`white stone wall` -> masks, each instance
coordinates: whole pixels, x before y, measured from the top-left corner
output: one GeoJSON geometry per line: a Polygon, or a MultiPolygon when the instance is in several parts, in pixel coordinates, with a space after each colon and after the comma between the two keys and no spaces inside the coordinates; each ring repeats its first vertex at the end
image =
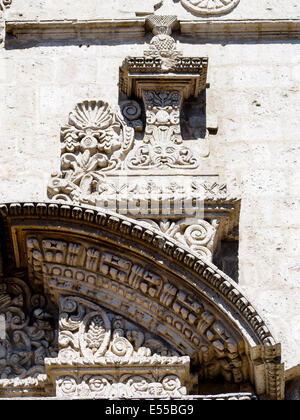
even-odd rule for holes
{"type": "MultiPolygon", "coordinates": [[[[219,133],[211,138],[210,164],[220,172],[222,181],[227,182],[230,193],[240,194],[242,201],[240,232],[240,284],[283,346],[283,356],[287,369],[299,363],[300,359],[300,182],[300,45],[299,41],[231,42],[205,44],[197,40],[189,41],[181,37],[181,48],[186,56],[208,56],[211,105],[207,112],[218,116],[219,133]]],[[[114,105],[118,103],[118,69],[126,55],[141,55],[145,49],[146,41],[116,43],[109,41],[91,45],[51,44],[26,48],[0,49],[0,202],[25,201],[39,201],[47,199],[46,188],[51,173],[60,170],[60,127],[65,124],[69,113],[78,102],[88,99],[101,99],[114,105]]],[[[151,11],[158,1],[120,1],[106,2],[90,0],[40,0],[13,0],[13,6],[5,13],[6,20],[68,19],[133,18],[136,12],[151,11]]],[[[296,0],[241,0],[240,4],[231,14],[226,15],[226,19],[271,19],[300,18],[300,3],[296,0]]],[[[182,9],[178,2],[173,7],[189,19],[196,18],[182,9]]]]}
{"type": "MultiPolygon", "coordinates": [[[[153,12],[155,6],[159,7],[163,0],[110,0],[108,1],[98,0],[13,0],[13,4],[7,13],[7,20],[33,20],[38,19],[42,20],[57,19],[81,19],[122,18],[130,18],[136,15],[143,15],[153,12]]],[[[300,18],[300,4],[298,0],[240,0],[239,5],[232,11],[228,14],[221,16],[213,16],[214,19],[293,19],[300,18]]],[[[196,16],[181,5],[180,0],[165,0],[164,8],[168,5],[170,12],[175,14],[184,19],[194,19],[196,16]]],[[[207,19],[207,15],[203,18],[207,19]]]]}

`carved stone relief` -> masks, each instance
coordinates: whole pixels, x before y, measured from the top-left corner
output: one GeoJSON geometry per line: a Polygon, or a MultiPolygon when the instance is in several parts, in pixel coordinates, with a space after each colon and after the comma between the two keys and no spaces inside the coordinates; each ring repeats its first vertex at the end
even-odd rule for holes
{"type": "Polygon", "coordinates": [[[125,156],[132,147],[134,139],[134,130],[126,125],[119,112],[114,112],[107,103],[100,101],[86,101],[77,105],[74,111],[69,115],[69,124],[62,128],[61,135],[62,142],[61,173],[57,174],[53,174],[48,190],[55,198],[67,201],[71,200],[76,202],[89,203],[93,200],[89,197],[98,192],[99,186],[106,180],[104,172],[120,169],[125,156]]]}
{"type": "MultiPolygon", "coordinates": [[[[28,254],[35,257],[29,259],[29,266],[32,278],[39,278],[42,271],[44,286],[48,293],[52,295],[55,301],[60,300],[60,294],[79,294],[88,297],[94,301],[132,317],[134,321],[163,337],[183,354],[188,355],[193,359],[194,363],[199,364],[199,376],[204,379],[212,379],[220,375],[230,382],[239,383],[248,379],[248,362],[242,345],[235,333],[230,332],[218,317],[205,304],[171,281],[152,271],[120,255],[101,250],[100,248],[50,239],[39,241],[31,236],[28,240],[28,254]]],[[[107,329],[108,321],[102,317],[104,321],[100,324],[107,329]]],[[[162,350],[160,354],[171,354],[165,350],[162,350]]],[[[72,357],[68,349],[68,357],[72,357]]],[[[77,347],[73,344],[72,351],[77,347]]],[[[103,331],[103,343],[105,335],[103,331]]]]}
{"type": "Polygon", "coordinates": [[[135,132],[139,132],[143,131],[143,121],[141,120],[142,110],[138,102],[133,100],[125,100],[127,101],[122,101],[120,104],[120,109],[122,114],[125,121],[128,126],[134,128],[135,132]]]}
{"type": "Polygon", "coordinates": [[[99,306],[85,299],[72,296],[60,297],[59,342],[59,353],[57,359],[50,359],[46,361],[48,373],[56,387],[56,395],[60,397],[72,396],[133,398],[158,397],[162,398],[181,397],[187,393],[186,384],[190,387],[193,382],[189,372],[189,357],[179,357],[178,353],[148,332],[144,331],[121,316],[105,311],[99,306]],[[76,374],[73,370],[76,365],[76,374]]]}
{"type": "Polygon", "coordinates": [[[12,3],[12,0],[0,0],[0,11],[6,10],[5,9],[10,7],[12,3]]]}
{"type": "Polygon", "coordinates": [[[189,10],[197,14],[204,15],[214,15],[226,13],[230,11],[239,4],[240,0],[181,0],[182,5],[186,7],[189,10]]]}
{"type": "Polygon", "coordinates": [[[199,254],[203,258],[211,261],[217,241],[217,231],[218,225],[214,224],[211,224],[204,220],[195,219],[193,224],[189,221],[187,224],[184,219],[177,221],[167,220],[157,221],[147,219],[143,220],[150,225],[180,242],[199,254]]]}
{"type": "Polygon", "coordinates": [[[0,281],[0,313],[4,318],[5,333],[3,339],[0,338],[0,396],[4,387],[10,384],[21,385],[38,383],[45,380],[45,358],[50,357],[56,357],[57,353],[57,331],[55,318],[53,314],[49,312],[49,306],[44,295],[32,293],[28,285],[23,280],[16,278],[9,278],[4,281],[0,281]]]}
{"type": "MultiPolygon", "coordinates": [[[[161,223],[160,229],[114,214],[106,214],[92,207],[79,207],[56,203],[0,205],[0,214],[12,241],[17,267],[28,267],[29,278],[27,282],[33,289],[46,294],[57,308],[68,297],[78,303],[83,299],[84,311],[65,311],[61,321],[75,320],[81,312],[87,328],[74,329],[74,336],[71,330],[62,338],[59,351],[72,351],[77,361],[72,360],[72,368],[64,361],[57,366],[57,357],[46,357],[46,376],[5,379],[4,395],[19,395],[25,389],[33,393],[51,393],[54,385],[59,393],[60,380],[71,377],[78,396],[82,396],[81,385],[85,389],[87,370],[95,366],[94,362],[80,363],[86,358],[95,362],[97,369],[103,368],[102,358],[114,358],[111,343],[114,338],[121,339],[126,348],[134,349],[131,358],[123,357],[123,366],[139,368],[139,376],[144,378],[148,375],[153,358],[160,357],[161,367],[170,358],[187,357],[185,366],[191,362],[199,382],[224,380],[235,387],[250,381],[255,384],[259,396],[265,394],[274,399],[282,399],[283,385],[283,366],[280,360],[281,349],[256,311],[228,277],[211,264],[171,237],[177,233],[176,226],[161,223]],[[141,336],[138,331],[149,331],[167,349],[177,353],[158,353],[157,347],[152,348],[152,353],[140,362],[140,352],[126,331],[136,331],[135,336],[141,336]],[[121,317],[125,323],[120,334],[114,334],[115,316],[121,317]],[[109,341],[106,334],[108,324],[111,332],[109,341]],[[102,347],[102,343],[108,343],[102,357],[102,347]]],[[[162,383],[166,375],[150,378],[148,383],[155,384],[162,383]]],[[[113,376],[116,366],[113,362],[107,375],[113,376]]],[[[109,383],[123,383],[120,376],[109,383]]],[[[125,395],[123,388],[115,385],[120,391],[120,395],[125,395]]],[[[185,225],[178,233],[185,235],[185,225]]],[[[103,372],[96,372],[94,376],[103,376],[103,372]]],[[[155,395],[166,395],[158,390],[155,395]]],[[[197,389],[193,387],[192,394],[197,393],[197,389]]],[[[142,346],[149,340],[146,336],[142,346]]]]}
{"type": "Polygon", "coordinates": [[[155,168],[162,169],[166,168],[179,169],[183,168],[188,169],[196,169],[199,165],[198,159],[189,147],[183,145],[180,124],[180,114],[182,103],[182,94],[178,91],[158,90],[160,91],[144,91],[143,95],[146,112],[146,121],[147,123],[144,136],[143,145],[134,150],[128,157],[128,169],[146,169],[155,168]]]}

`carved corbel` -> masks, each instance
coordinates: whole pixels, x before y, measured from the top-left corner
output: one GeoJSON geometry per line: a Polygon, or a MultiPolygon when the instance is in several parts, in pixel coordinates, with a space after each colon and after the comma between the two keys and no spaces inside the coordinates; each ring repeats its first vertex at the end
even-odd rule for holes
{"type": "Polygon", "coordinates": [[[145,134],[142,145],[138,146],[127,158],[127,168],[133,170],[156,168],[161,169],[169,168],[186,169],[196,169],[199,165],[198,157],[188,146],[184,145],[181,129],[181,118],[183,101],[193,96],[197,97],[206,86],[207,58],[193,58],[183,57],[181,52],[177,50],[176,42],[172,36],[172,29],[178,24],[176,16],[166,16],[150,15],[146,21],[148,26],[152,31],[154,35],[150,43],[149,49],[145,51],[143,57],[127,57],[120,69],[120,90],[130,98],[135,97],[143,100],[146,117],[146,123],[145,134]]]}

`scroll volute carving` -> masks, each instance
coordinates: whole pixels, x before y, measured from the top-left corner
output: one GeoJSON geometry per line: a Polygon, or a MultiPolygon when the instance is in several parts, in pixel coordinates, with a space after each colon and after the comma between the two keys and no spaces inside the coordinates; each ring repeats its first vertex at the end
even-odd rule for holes
{"type": "Polygon", "coordinates": [[[45,358],[50,357],[56,357],[57,353],[57,327],[55,315],[52,313],[45,296],[41,294],[33,294],[26,282],[18,278],[9,278],[4,281],[0,281],[0,313],[4,320],[4,324],[5,328],[4,335],[0,341],[0,395],[2,382],[16,379],[23,380],[27,378],[37,378],[45,374],[45,358]]]}

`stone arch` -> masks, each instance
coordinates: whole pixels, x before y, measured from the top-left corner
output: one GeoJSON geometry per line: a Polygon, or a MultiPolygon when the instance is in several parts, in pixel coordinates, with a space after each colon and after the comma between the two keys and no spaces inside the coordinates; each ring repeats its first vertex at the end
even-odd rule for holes
{"type": "Polygon", "coordinates": [[[266,324],[233,280],[215,266],[175,240],[147,224],[105,210],[87,206],[53,203],[17,203],[0,205],[2,228],[6,238],[7,254],[12,255],[18,269],[27,268],[29,283],[37,293],[45,293],[60,311],[58,358],[46,359],[47,371],[57,391],[77,389],[78,395],[86,395],[86,384],[90,382],[96,393],[108,386],[111,392],[125,392],[127,396],[141,388],[144,382],[148,383],[147,392],[151,389],[155,396],[164,395],[178,397],[188,382],[195,384],[186,392],[196,394],[198,382],[209,381],[221,376],[228,383],[242,384],[251,383],[257,395],[275,399],[283,398],[283,367],[280,361],[281,344],[277,344],[266,324]],[[113,378],[114,364],[110,365],[116,354],[110,354],[116,334],[119,339],[131,349],[131,353],[117,362],[124,365],[124,375],[117,380],[113,378]],[[95,350],[96,356],[92,355],[81,337],[89,331],[92,320],[96,336],[106,335],[95,350]],[[131,336],[137,336],[149,332],[152,340],[159,340],[162,350],[147,346],[143,340],[137,345],[131,336]],[[62,356],[71,341],[77,355],[71,362],[62,356]],[[152,379],[148,376],[154,363],[158,364],[163,375],[152,379]],[[113,329],[116,317],[123,318],[123,327],[113,329]],[[89,367],[95,368],[95,363],[99,369],[98,375],[92,377],[89,373],[89,367]],[[71,376],[75,365],[82,374],[79,379],[71,376]],[[69,311],[63,310],[64,303],[68,299],[74,308],[69,311]],[[100,374],[104,365],[111,369],[105,378],[100,374]],[[167,376],[167,365],[172,367],[173,378],[167,376]],[[79,323],[75,328],[69,326],[69,318],[79,323]],[[134,368],[135,375],[129,375],[128,368],[134,368]],[[63,370],[63,377],[55,373],[63,370]],[[191,364],[193,375],[189,371],[191,364]]]}

